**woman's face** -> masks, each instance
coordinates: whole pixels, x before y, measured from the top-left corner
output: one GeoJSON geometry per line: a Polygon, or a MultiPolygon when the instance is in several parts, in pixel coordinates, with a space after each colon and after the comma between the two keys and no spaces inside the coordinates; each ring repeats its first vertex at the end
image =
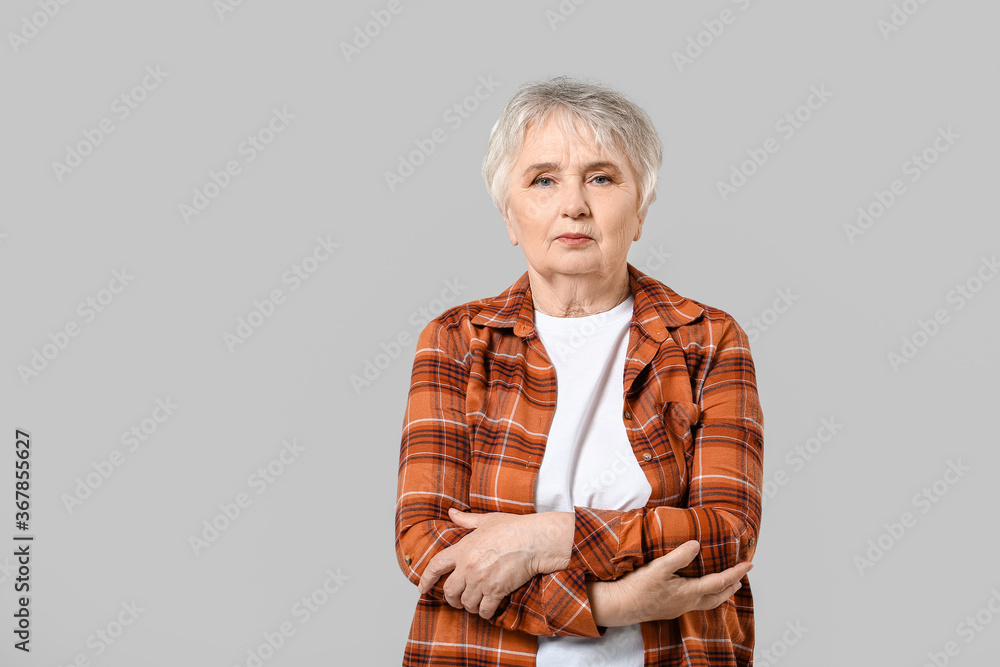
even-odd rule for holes
{"type": "Polygon", "coordinates": [[[533,123],[528,126],[523,147],[511,171],[509,199],[504,217],[512,244],[521,244],[529,266],[542,277],[553,278],[558,274],[612,276],[623,269],[631,242],[640,239],[643,219],[638,216],[638,196],[637,177],[629,161],[621,154],[598,153],[592,140],[593,134],[581,124],[576,124],[584,141],[565,131],[550,118],[541,127],[533,123]]]}

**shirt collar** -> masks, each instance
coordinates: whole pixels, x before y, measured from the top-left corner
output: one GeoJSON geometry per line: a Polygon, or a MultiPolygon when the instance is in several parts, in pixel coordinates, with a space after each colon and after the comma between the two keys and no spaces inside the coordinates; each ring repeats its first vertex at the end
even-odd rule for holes
{"type": "MultiPolygon", "coordinates": [[[[668,335],[666,329],[676,328],[693,321],[704,313],[702,307],[695,302],[680,295],[664,284],[638,270],[632,264],[627,264],[631,290],[634,300],[633,318],[647,335],[661,343],[668,335]]],[[[478,314],[472,320],[472,324],[504,328],[513,328],[514,334],[523,337],[534,332],[534,308],[527,270],[517,281],[501,294],[491,299],[486,299],[478,314]]]]}

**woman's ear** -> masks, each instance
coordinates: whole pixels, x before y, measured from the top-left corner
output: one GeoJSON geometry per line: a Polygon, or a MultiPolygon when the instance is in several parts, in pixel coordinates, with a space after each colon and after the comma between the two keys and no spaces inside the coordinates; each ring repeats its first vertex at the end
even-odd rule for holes
{"type": "Polygon", "coordinates": [[[507,213],[503,218],[507,229],[510,242],[513,246],[517,246],[518,242],[513,226],[510,221],[509,209],[507,213]]]}
{"type": "Polygon", "coordinates": [[[643,227],[644,220],[646,216],[646,212],[642,211],[638,217],[638,224],[636,232],[633,241],[637,241],[641,238],[643,227]]]}

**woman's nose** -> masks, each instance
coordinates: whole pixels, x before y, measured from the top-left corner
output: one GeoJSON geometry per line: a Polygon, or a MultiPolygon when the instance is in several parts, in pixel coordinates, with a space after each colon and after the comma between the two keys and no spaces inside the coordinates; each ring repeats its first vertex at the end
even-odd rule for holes
{"type": "Polygon", "coordinates": [[[562,215],[575,219],[580,217],[584,217],[589,214],[589,207],[587,202],[585,186],[581,183],[572,183],[564,185],[560,192],[561,198],[561,211],[562,215]]]}

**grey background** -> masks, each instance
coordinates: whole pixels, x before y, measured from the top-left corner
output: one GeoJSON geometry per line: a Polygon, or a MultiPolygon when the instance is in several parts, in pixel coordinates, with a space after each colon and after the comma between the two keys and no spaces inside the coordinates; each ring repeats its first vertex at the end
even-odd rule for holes
{"type": "Polygon", "coordinates": [[[998,280],[989,281],[959,310],[947,295],[1000,249],[995,210],[1000,6],[986,1],[903,3],[920,9],[886,39],[877,22],[891,19],[893,2],[535,2],[410,2],[349,63],[340,47],[389,3],[245,2],[221,18],[211,2],[139,3],[109,0],[68,3],[16,51],[10,40],[40,8],[37,2],[13,0],[3,5],[0,255],[2,449],[0,541],[12,546],[14,429],[32,433],[32,653],[12,650],[13,557],[0,557],[1,664],[66,665],[82,654],[97,665],[246,665],[247,653],[288,620],[296,631],[264,665],[399,664],[417,594],[397,568],[393,548],[393,517],[400,432],[419,312],[500,293],[526,270],[478,176],[488,134],[499,110],[520,83],[563,73],[603,81],[631,96],[652,115],[666,149],[659,194],[629,260],[680,293],[731,312],[748,331],[764,318],[752,344],[766,420],[765,479],[773,482],[753,570],[759,665],[922,665],[955,641],[949,664],[991,665],[1000,647],[1000,621],[968,634],[960,626],[1000,592],[995,521],[998,280]],[[231,353],[222,336],[275,288],[287,301],[231,353]],[[716,184],[770,136],[781,148],[725,202],[716,184]],[[232,159],[243,171],[188,225],[177,210],[232,159]],[[843,228],[898,177],[907,191],[852,244],[843,228]],[[61,183],[51,166],[107,116],[116,127],[61,183]],[[188,540],[243,491],[253,502],[198,556],[188,540]],[[392,192],[384,175],[438,127],[448,138],[392,192]],[[27,384],[17,370],[72,319],[81,332],[27,384]],[[119,437],[168,397],[179,407],[136,451],[123,447],[119,437]],[[305,450],[258,496],[247,480],[291,438],[305,450]],[[902,165],[949,127],[961,137],[914,183],[902,165]],[[275,107],[295,116],[253,162],[245,162],[238,145],[267,124],[275,107]],[[281,276],[314,249],[319,236],[340,246],[295,292],[281,276]],[[125,461],[71,513],[63,499],[116,449],[125,461]],[[735,20],[680,72],[673,57],[727,8],[735,20]],[[76,305],[99,292],[123,266],[135,279],[87,324],[76,305]],[[940,308],[949,317],[912,359],[894,370],[888,360],[940,308]],[[833,94],[790,139],[774,123],[806,102],[814,85],[833,94]],[[110,106],[157,66],[168,75],[124,120],[110,106]],[[99,657],[92,637],[133,600],[144,611],[99,657]],[[402,334],[409,342],[361,392],[350,381],[402,334]],[[321,587],[331,570],[340,586],[304,624],[292,606],[321,587]],[[787,460],[831,418],[843,426],[802,466],[787,460]],[[444,114],[476,91],[480,76],[498,84],[456,128],[444,114]],[[891,547],[867,568],[855,563],[880,539],[891,547]],[[886,531],[906,511],[916,520],[897,540],[886,531]],[[780,289],[795,296],[785,313],[768,313],[780,289]],[[953,484],[941,482],[950,462],[970,468],[953,484]],[[933,504],[913,498],[936,481],[943,492],[933,504]],[[448,280],[462,286],[453,304],[439,301],[448,280]]]}

